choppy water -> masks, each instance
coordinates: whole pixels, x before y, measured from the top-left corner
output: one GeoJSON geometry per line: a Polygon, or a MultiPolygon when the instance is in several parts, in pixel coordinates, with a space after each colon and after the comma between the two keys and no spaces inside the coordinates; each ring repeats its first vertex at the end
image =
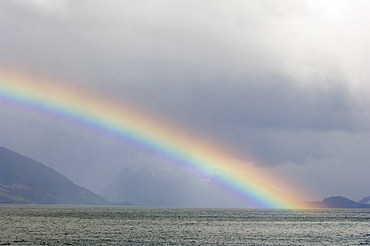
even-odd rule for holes
{"type": "Polygon", "coordinates": [[[0,245],[370,245],[370,210],[339,209],[313,210],[267,210],[245,209],[163,208],[113,207],[69,207],[47,206],[0,206],[0,245]]]}

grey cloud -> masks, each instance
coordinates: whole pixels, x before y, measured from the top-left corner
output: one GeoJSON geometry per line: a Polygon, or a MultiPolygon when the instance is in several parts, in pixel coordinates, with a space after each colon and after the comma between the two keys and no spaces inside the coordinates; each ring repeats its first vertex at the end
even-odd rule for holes
{"type": "Polygon", "coordinates": [[[336,139],[330,137],[332,132],[347,132],[353,134],[361,134],[355,123],[355,112],[353,108],[353,102],[346,89],[341,87],[335,88],[329,90],[318,88],[302,90],[289,83],[278,81],[267,82],[265,78],[263,85],[257,81],[246,83],[242,86],[200,91],[196,98],[192,97],[186,110],[189,114],[181,119],[190,125],[204,126],[204,131],[211,131],[209,135],[219,136],[222,142],[226,142],[236,150],[247,158],[251,156],[264,161],[265,165],[283,164],[290,162],[302,164],[306,162],[308,157],[315,159],[336,155],[336,152],[329,151],[320,144],[322,139],[326,139],[325,144],[330,146],[330,140],[336,145],[336,139]]]}
{"type": "Polygon", "coordinates": [[[211,115],[209,121],[222,123],[227,122],[238,125],[243,125],[247,127],[266,128],[301,129],[324,130],[352,130],[351,103],[351,99],[345,88],[333,88],[329,89],[315,88],[303,90],[295,86],[291,79],[276,75],[269,77],[262,76],[259,78],[248,78],[242,81],[238,81],[239,85],[228,81],[222,84],[217,84],[211,88],[203,88],[195,90],[196,98],[192,98],[194,103],[192,108],[195,110],[203,109],[205,112],[199,112],[199,116],[206,115],[211,115]]]}
{"type": "Polygon", "coordinates": [[[77,76],[83,74],[86,79],[92,79],[103,73],[101,80],[108,74],[116,74],[126,70],[126,76],[121,80],[150,81],[158,74],[172,75],[177,71],[205,71],[211,73],[220,70],[240,70],[245,68],[240,62],[249,65],[264,56],[258,53],[268,54],[263,45],[259,45],[257,23],[260,19],[252,10],[262,11],[253,2],[249,3],[249,7],[236,9],[233,5],[242,4],[238,2],[230,6],[226,12],[221,11],[226,7],[214,2],[209,8],[194,2],[179,5],[175,2],[160,1],[155,3],[122,1],[118,5],[92,1],[86,7],[80,0],[69,3],[68,12],[63,18],[56,18],[52,15],[39,14],[35,9],[26,8],[9,2],[4,3],[4,15],[8,20],[1,25],[1,31],[5,33],[2,47],[3,59],[12,60],[26,66],[41,67],[48,71],[58,72],[63,71],[63,75],[71,73],[77,76]],[[12,16],[21,16],[21,18],[12,18],[12,16]],[[172,67],[172,73],[168,74],[172,67]]]}

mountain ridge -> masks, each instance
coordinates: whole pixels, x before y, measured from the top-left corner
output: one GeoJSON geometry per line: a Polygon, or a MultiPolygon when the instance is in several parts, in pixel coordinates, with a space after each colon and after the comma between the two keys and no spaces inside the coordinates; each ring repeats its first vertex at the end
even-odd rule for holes
{"type": "Polygon", "coordinates": [[[0,146],[0,203],[17,204],[54,204],[77,205],[114,205],[101,196],[81,186],[75,184],[65,176],[41,163],[28,157],[24,156],[6,148],[0,146]]]}
{"type": "Polygon", "coordinates": [[[314,207],[319,208],[370,208],[370,204],[362,203],[361,201],[366,200],[366,197],[360,201],[361,202],[356,202],[345,197],[341,196],[333,196],[331,197],[325,198],[321,201],[319,201],[309,202],[308,204],[314,207]]]}
{"type": "MultiPolygon", "coordinates": [[[[128,202],[108,202],[103,196],[96,194],[89,190],[81,186],[75,184],[65,176],[37,161],[0,146],[0,204],[44,204],[77,205],[96,205],[127,206],[132,204],[128,202]]],[[[142,199],[148,199],[148,192],[157,189],[158,194],[163,194],[166,200],[158,200],[154,205],[158,206],[165,202],[169,205],[180,206],[186,204],[186,196],[196,200],[203,198],[198,197],[193,197],[195,194],[186,194],[184,189],[180,193],[178,189],[189,185],[187,178],[169,175],[163,177],[163,173],[152,172],[147,170],[139,170],[135,171],[125,168],[117,178],[125,178],[116,180],[116,184],[124,196],[129,197],[128,193],[122,187],[126,189],[131,186],[137,189],[132,199],[136,198],[138,205],[148,205],[147,200],[139,200],[142,199]],[[182,185],[175,187],[171,187],[178,182],[182,185]],[[144,186],[148,191],[142,190],[144,186]],[[162,192],[164,187],[167,192],[162,192]],[[165,197],[171,194],[173,197],[165,197]]],[[[323,208],[370,208],[370,196],[365,197],[358,202],[353,201],[347,198],[340,196],[332,196],[319,201],[308,202],[304,203],[310,207],[323,208]]],[[[207,184],[203,182],[195,188],[208,190],[207,184]]]]}
{"type": "Polygon", "coordinates": [[[361,204],[369,204],[370,206],[370,196],[366,196],[368,197],[365,197],[357,203],[361,204]]]}

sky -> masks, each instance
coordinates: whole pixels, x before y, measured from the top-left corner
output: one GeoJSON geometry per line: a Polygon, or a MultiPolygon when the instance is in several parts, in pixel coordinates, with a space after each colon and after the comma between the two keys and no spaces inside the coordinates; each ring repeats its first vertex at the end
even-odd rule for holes
{"type": "MultiPolygon", "coordinates": [[[[145,112],[225,146],[266,172],[277,176],[300,188],[304,194],[311,194],[307,199],[320,200],[328,196],[341,195],[357,201],[370,194],[369,164],[370,160],[370,100],[367,94],[370,88],[370,21],[368,1],[260,0],[186,0],[141,0],[104,1],[90,0],[2,0],[0,4],[0,67],[7,67],[56,79],[51,81],[81,87],[117,101],[126,102],[145,112]]],[[[49,119],[0,105],[0,145],[42,162],[62,173],[76,183],[97,192],[102,191],[124,167],[163,168],[156,158],[125,147],[114,141],[82,132],[78,129],[57,124],[49,119]]]]}

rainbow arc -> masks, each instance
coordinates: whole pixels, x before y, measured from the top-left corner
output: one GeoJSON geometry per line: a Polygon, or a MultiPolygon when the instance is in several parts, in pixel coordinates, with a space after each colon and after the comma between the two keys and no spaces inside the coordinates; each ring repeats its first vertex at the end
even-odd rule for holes
{"type": "Polygon", "coordinates": [[[282,185],[282,181],[275,177],[268,176],[255,168],[247,161],[240,161],[227,151],[213,144],[205,139],[200,139],[183,130],[170,125],[160,119],[152,117],[131,107],[124,106],[119,103],[113,102],[85,90],[69,87],[53,81],[22,74],[20,72],[0,71],[0,102],[17,110],[27,110],[33,113],[50,117],[63,125],[68,124],[83,129],[88,132],[102,136],[108,136],[148,154],[153,153],[162,157],[167,163],[180,167],[185,170],[190,168],[199,170],[205,174],[216,173],[217,186],[229,193],[233,194],[245,202],[246,207],[271,208],[298,208],[302,207],[295,200],[274,189],[274,187],[284,187],[283,193],[294,194],[292,186],[282,185]]]}

